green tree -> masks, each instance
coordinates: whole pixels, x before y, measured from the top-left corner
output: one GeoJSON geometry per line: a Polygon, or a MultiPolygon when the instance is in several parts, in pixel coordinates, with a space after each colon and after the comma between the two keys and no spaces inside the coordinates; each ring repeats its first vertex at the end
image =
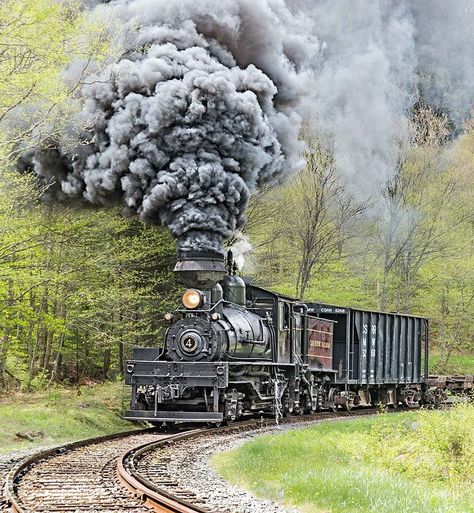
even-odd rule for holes
{"type": "Polygon", "coordinates": [[[333,153],[315,138],[308,141],[305,153],[306,167],[291,180],[282,190],[278,189],[272,190],[266,198],[259,197],[251,203],[248,231],[256,238],[259,250],[265,254],[259,261],[264,264],[262,275],[276,274],[285,276],[288,292],[302,299],[306,297],[313,275],[319,275],[333,263],[346,257],[346,248],[348,243],[356,234],[354,227],[365,210],[367,205],[354,199],[347,191],[341,178],[337,173],[333,153]]]}
{"type": "Polygon", "coordinates": [[[94,20],[87,12],[82,10],[79,1],[58,2],[53,0],[3,0],[0,4],[0,165],[4,166],[9,163],[18,147],[24,150],[34,145],[43,144],[49,139],[63,133],[67,121],[79,107],[81,103],[70,101],[90,73],[97,69],[108,59],[119,53],[120,43],[112,36],[114,20],[94,20]],[[73,62],[75,67],[75,74],[69,74],[69,80],[65,80],[65,70],[73,62]]]}
{"type": "Polygon", "coordinates": [[[120,211],[42,204],[37,200],[38,192],[31,177],[10,174],[0,187],[0,345],[0,384],[8,377],[21,381],[25,387],[57,381],[70,382],[86,379],[103,379],[121,372],[123,360],[132,345],[159,345],[163,328],[162,315],[175,305],[177,288],[173,280],[174,242],[168,232],[163,229],[145,226],[136,219],[125,219],[120,211]]]}

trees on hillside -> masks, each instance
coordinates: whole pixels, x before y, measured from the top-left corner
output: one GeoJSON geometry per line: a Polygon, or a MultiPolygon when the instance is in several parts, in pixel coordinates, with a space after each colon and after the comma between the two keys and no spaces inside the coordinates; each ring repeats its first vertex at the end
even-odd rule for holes
{"type": "Polygon", "coordinates": [[[306,169],[284,187],[267,192],[250,212],[249,236],[256,247],[252,272],[267,285],[287,294],[330,303],[393,311],[406,311],[432,317],[433,342],[441,348],[446,359],[455,348],[474,349],[473,322],[469,311],[474,304],[473,241],[474,126],[467,126],[465,134],[454,143],[447,142],[447,119],[420,105],[414,115],[407,140],[401,145],[396,171],[380,194],[381,201],[369,210],[352,196],[351,189],[343,186],[337,175],[331,153],[316,141],[309,141],[306,169]],[[253,218],[258,218],[266,224],[257,226],[253,218]]]}
{"type": "Polygon", "coordinates": [[[383,203],[376,224],[377,240],[374,245],[380,247],[382,275],[379,297],[379,308],[385,310],[390,303],[398,311],[412,309],[411,300],[417,289],[417,276],[422,266],[430,260],[439,257],[446,248],[448,240],[441,220],[448,209],[453,209],[457,186],[453,176],[452,169],[443,167],[439,158],[448,132],[446,117],[436,115],[428,107],[420,107],[414,114],[413,119],[409,127],[409,135],[401,146],[394,174],[387,182],[382,192],[383,203]],[[393,297],[389,300],[390,292],[393,297]]]}
{"type": "Polygon", "coordinates": [[[358,201],[349,194],[343,180],[337,173],[332,153],[318,140],[309,140],[305,156],[307,164],[304,170],[294,176],[286,186],[269,190],[252,199],[249,210],[249,223],[246,229],[249,234],[259,256],[255,272],[257,279],[269,286],[274,286],[279,283],[279,276],[285,276],[283,287],[285,292],[303,299],[307,294],[307,290],[313,276],[344,256],[347,248],[347,243],[357,234],[353,228],[367,207],[366,203],[358,201]]]}
{"type": "Polygon", "coordinates": [[[23,152],[34,144],[46,144],[48,140],[60,134],[64,139],[67,122],[75,113],[78,107],[71,100],[90,72],[99,69],[106,59],[118,53],[121,44],[113,39],[113,20],[94,20],[83,10],[78,0],[59,2],[52,0],[1,0],[0,5],[0,164],[5,167],[20,146],[23,152]],[[72,66],[70,74],[65,72],[68,66],[72,66]]]}
{"type": "Polygon", "coordinates": [[[92,208],[82,209],[61,205],[43,205],[38,202],[35,184],[27,177],[11,175],[0,186],[0,344],[0,386],[9,378],[20,380],[25,387],[37,382],[80,380],[84,378],[101,378],[121,372],[124,355],[132,345],[155,345],[159,343],[162,314],[175,305],[174,283],[171,271],[174,260],[174,243],[165,230],[148,227],[136,220],[123,218],[119,212],[92,208]]]}
{"type": "Polygon", "coordinates": [[[135,221],[124,219],[114,211],[102,211],[57,205],[40,205],[38,185],[27,176],[19,176],[13,172],[17,155],[35,145],[54,143],[56,137],[68,137],[67,122],[79,109],[76,93],[89,75],[120,52],[120,41],[115,40],[112,20],[93,20],[76,0],[61,3],[54,0],[4,0],[0,5],[0,386],[8,379],[19,380],[27,386],[35,381],[60,381],[66,377],[76,380],[83,376],[106,376],[111,368],[120,371],[124,344],[154,342],[160,325],[159,314],[174,291],[169,272],[169,255],[173,254],[174,244],[163,231],[147,228],[135,221]]]}
{"type": "Polygon", "coordinates": [[[337,174],[335,162],[331,152],[326,149],[319,141],[311,141],[305,154],[306,160],[306,168],[295,177],[292,193],[291,210],[293,214],[289,227],[289,237],[298,253],[298,269],[296,281],[296,295],[303,300],[313,272],[317,273],[330,262],[342,257],[347,242],[355,236],[355,225],[367,207],[366,203],[356,201],[346,190],[341,179],[337,174]]]}

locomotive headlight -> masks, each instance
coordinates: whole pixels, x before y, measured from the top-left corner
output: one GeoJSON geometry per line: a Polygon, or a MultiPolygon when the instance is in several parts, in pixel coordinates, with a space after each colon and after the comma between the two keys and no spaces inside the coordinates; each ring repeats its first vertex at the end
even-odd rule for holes
{"type": "Polygon", "coordinates": [[[184,306],[189,309],[195,309],[199,307],[203,304],[203,297],[200,291],[193,289],[189,289],[182,295],[182,301],[184,306]]]}

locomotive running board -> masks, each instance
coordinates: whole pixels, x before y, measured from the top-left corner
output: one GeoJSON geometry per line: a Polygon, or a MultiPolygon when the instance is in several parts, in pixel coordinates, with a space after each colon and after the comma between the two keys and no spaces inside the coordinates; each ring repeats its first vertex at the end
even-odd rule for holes
{"type": "Polygon", "coordinates": [[[223,422],[223,414],[219,412],[197,412],[175,411],[158,411],[155,416],[154,411],[141,410],[129,410],[121,417],[125,420],[157,422],[170,422],[174,421],[191,422],[223,422]]]}

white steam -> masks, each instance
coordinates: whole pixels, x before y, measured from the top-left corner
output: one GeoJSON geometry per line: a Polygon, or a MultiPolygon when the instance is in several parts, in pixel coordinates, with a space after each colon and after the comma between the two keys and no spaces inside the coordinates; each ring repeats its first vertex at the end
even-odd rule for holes
{"type": "Polygon", "coordinates": [[[247,235],[241,232],[242,231],[237,231],[234,235],[234,240],[230,249],[232,250],[234,261],[238,269],[238,270],[242,271],[244,267],[244,264],[248,264],[246,266],[247,273],[249,271],[249,267],[247,259],[248,255],[252,253],[253,247],[247,235]]]}

